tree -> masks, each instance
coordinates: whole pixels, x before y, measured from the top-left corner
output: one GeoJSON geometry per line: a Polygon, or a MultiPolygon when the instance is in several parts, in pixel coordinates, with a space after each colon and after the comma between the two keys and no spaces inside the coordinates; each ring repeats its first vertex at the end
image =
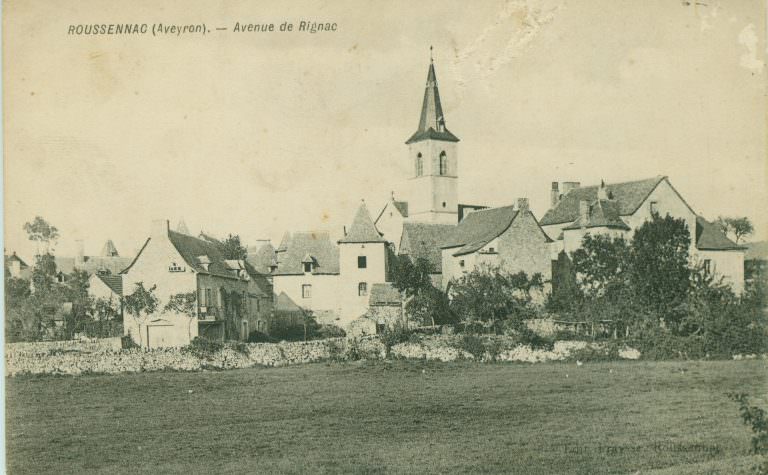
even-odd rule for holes
{"type": "Polygon", "coordinates": [[[47,252],[43,254],[35,257],[35,264],[32,271],[32,285],[35,292],[46,292],[51,290],[52,286],[56,283],[57,273],[57,268],[54,256],[47,252]]]}
{"type": "Polygon", "coordinates": [[[681,319],[680,306],[685,300],[689,289],[691,272],[689,265],[689,250],[691,242],[691,236],[685,220],[672,217],[668,214],[663,218],[655,212],[650,219],[636,230],[631,247],[630,262],[628,267],[630,284],[639,304],[651,309],[657,316],[674,325],[681,319]]]}
{"type": "Polygon", "coordinates": [[[613,238],[605,235],[596,235],[586,234],[583,238],[581,247],[573,253],[573,268],[583,291],[590,297],[598,297],[618,287],[625,285],[629,265],[630,247],[626,240],[622,237],[613,238]]]}
{"type": "Polygon", "coordinates": [[[38,249],[38,255],[40,252],[40,244],[44,244],[45,253],[49,253],[51,243],[55,243],[59,236],[58,229],[39,216],[36,216],[32,222],[25,223],[23,227],[25,231],[28,235],[28,239],[37,243],[38,249]]]}
{"type": "Polygon", "coordinates": [[[732,235],[736,243],[738,244],[742,238],[751,235],[754,231],[753,223],[746,217],[727,217],[719,216],[715,222],[726,235],[732,235]]]}
{"type": "Polygon", "coordinates": [[[502,321],[510,321],[514,327],[521,328],[524,320],[531,317],[535,314],[532,304],[531,290],[540,290],[544,287],[541,274],[535,274],[529,278],[524,272],[509,274],[496,267],[479,267],[464,275],[460,279],[452,281],[449,289],[450,306],[454,313],[470,328],[481,326],[490,328],[498,334],[502,321]]]}
{"type": "Polygon", "coordinates": [[[124,298],[124,311],[130,315],[136,323],[137,331],[139,335],[139,344],[142,345],[142,337],[140,329],[141,322],[145,321],[147,317],[155,312],[159,304],[159,299],[155,296],[156,284],[147,289],[141,281],[135,284],[133,292],[124,298]]]}
{"type": "Polygon", "coordinates": [[[433,286],[431,276],[432,266],[428,260],[420,257],[414,261],[408,256],[403,255],[394,257],[392,261],[392,286],[402,293],[405,303],[404,309],[410,320],[414,320],[423,325],[430,324],[434,326],[438,324],[453,323],[454,319],[448,304],[447,295],[433,286]]]}
{"type": "Polygon", "coordinates": [[[240,260],[246,259],[247,255],[247,249],[241,242],[239,235],[235,235],[229,234],[226,240],[222,241],[222,251],[225,259],[240,260]]]}
{"type": "Polygon", "coordinates": [[[171,311],[191,317],[197,317],[197,298],[195,292],[189,292],[187,293],[180,293],[171,296],[164,308],[165,311],[171,311]]]}

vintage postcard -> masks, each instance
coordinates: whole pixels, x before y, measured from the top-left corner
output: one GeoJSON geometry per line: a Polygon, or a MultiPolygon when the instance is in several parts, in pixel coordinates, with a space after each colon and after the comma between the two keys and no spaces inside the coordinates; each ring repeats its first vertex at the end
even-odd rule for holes
{"type": "Polygon", "coordinates": [[[5,470],[9,473],[324,473],[735,474],[768,473],[768,213],[766,101],[766,2],[750,0],[486,0],[482,1],[170,0],[132,2],[8,0],[3,3],[4,299],[5,470]]]}

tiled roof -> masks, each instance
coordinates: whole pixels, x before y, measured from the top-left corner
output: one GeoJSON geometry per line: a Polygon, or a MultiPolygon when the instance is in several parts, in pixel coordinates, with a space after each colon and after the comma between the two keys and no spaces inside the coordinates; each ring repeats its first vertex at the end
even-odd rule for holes
{"type": "Polygon", "coordinates": [[[314,232],[299,232],[293,233],[285,244],[286,250],[281,254],[278,265],[274,275],[299,275],[304,273],[301,260],[308,254],[314,257],[317,263],[313,268],[312,274],[339,274],[339,254],[338,247],[331,241],[329,233],[324,231],[316,231],[314,232]]]}
{"type": "Polygon", "coordinates": [[[518,215],[518,211],[512,206],[507,206],[472,212],[454,228],[442,245],[442,249],[460,247],[454,255],[462,255],[476,251],[503,233],[518,215]]]}
{"type": "Polygon", "coordinates": [[[374,306],[401,306],[401,295],[399,291],[393,287],[391,283],[376,283],[371,286],[371,289],[369,299],[369,305],[374,306]]]}
{"type": "MultiPolygon", "coordinates": [[[[666,177],[658,176],[652,178],[636,181],[605,185],[607,192],[617,203],[619,216],[625,216],[632,215],[642,204],[650,194],[666,177]]],[[[547,211],[540,221],[540,225],[549,225],[574,222],[579,216],[579,201],[593,202],[597,199],[599,185],[586,187],[576,188],[564,195],[556,206],[547,211]]]]}
{"type": "Polygon", "coordinates": [[[696,247],[700,250],[743,250],[745,248],[736,244],[725,235],[719,227],[714,224],[709,222],[699,215],[696,219],[696,247]]]}
{"type": "Polygon", "coordinates": [[[443,241],[452,231],[457,225],[422,223],[404,223],[399,253],[409,255],[413,259],[424,258],[431,264],[433,273],[442,273],[442,267],[441,245],[443,241]]]}
{"type": "Polygon", "coordinates": [[[621,218],[619,214],[619,208],[618,203],[614,200],[597,200],[590,204],[586,222],[583,222],[581,215],[570,225],[562,229],[565,230],[579,229],[582,227],[588,228],[603,227],[627,230],[631,229],[621,218]]]}
{"type": "Polygon", "coordinates": [[[403,217],[408,217],[408,202],[402,201],[394,201],[393,204],[397,209],[403,217]]]}
{"type": "Polygon", "coordinates": [[[121,296],[123,295],[123,292],[122,275],[106,274],[97,273],[96,276],[115,293],[121,296]]]}
{"type": "Polygon", "coordinates": [[[364,201],[359,206],[350,229],[344,237],[338,243],[353,243],[386,242],[376,228],[371,218],[364,201]]]}
{"type": "Polygon", "coordinates": [[[211,240],[205,240],[184,234],[169,230],[168,235],[169,239],[189,267],[200,273],[215,275],[223,277],[235,278],[236,276],[232,271],[220,249],[221,244],[217,241],[211,240]],[[198,257],[206,256],[210,262],[207,270],[202,264],[198,257]]]}
{"type": "Polygon", "coordinates": [[[446,128],[444,115],[441,104],[434,66],[434,64],[430,63],[418,129],[405,143],[408,144],[427,139],[431,139],[457,142],[460,140],[446,128]]]}

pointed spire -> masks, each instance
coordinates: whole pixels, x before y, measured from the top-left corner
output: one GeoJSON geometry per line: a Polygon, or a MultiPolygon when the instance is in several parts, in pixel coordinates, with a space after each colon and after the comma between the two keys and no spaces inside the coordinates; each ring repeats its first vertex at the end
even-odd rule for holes
{"type": "Polygon", "coordinates": [[[357,211],[348,233],[338,243],[384,243],[386,242],[376,228],[370,216],[370,214],[364,201],[362,201],[357,211]]]}
{"type": "Polygon", "coordinates": [[[432,139],[458,142],[459,139],[447,130],[439,94],[434,65],[434,60],[432,56],[432,48],[430,45],[430,61],[425,91],[419,123],[417,131],[408,139],[407,144],[427,139],[432,139]]]}
{"type": "Polygon", "coordinates": [[[117,250],[112,240],[108,239],[102,249],[101,256],[106,257],[118,257],[119,255],[117,250]]]}
{"type": "Polygon", "coordinates": [[[277,252],[283,252],[287,251],[288,247],[291,237],[290,233],[286,231],[283,236],[279,245],[276,251],[277,252]]]}
{"type": "Polygon", "coordinates": [[[176,232],[187,235],[190,235],[190,232],[183,218],[183,216],[178,223],[176,228],[176,232]]]}

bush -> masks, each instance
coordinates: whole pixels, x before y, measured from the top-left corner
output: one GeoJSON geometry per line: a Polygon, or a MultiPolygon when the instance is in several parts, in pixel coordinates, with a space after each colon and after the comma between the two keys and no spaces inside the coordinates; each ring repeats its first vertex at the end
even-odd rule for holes
{"type": "Polygon", "coordinates": [[[456,348],[468,352],[477,360],[481,360],[485,353],[486,349],[483,340],[480,336],[472,334],[465,334],[458,340],[456,348]]]}
{"type": "Polygon", "coordinates": [[[583,348],[572,350],[568,359],[569,361],[590,362],[599,362],[616,361],[621,359],[619,353],[622,346],[617,342],[601,342],[599,347],[589,345],[583,348]]]}
{"type": "Polygon", "coordinates": [[[385,348],[385,354],[388,359],[391,349],[395,345],[409,341],[412,333],[405,325],[398,323],[395,324],[390,326],[390,325],[385,326],[384,332],[379,337],[381,342],[385,348]]]}
{"type": "Polygon", "coordinates": [[[211,360],[213,356],[224,348],[224,344],[220,342],[201,337],[195,337],[189,345],[185,346],[182,350],[187,352],[199,358],[211,360]]]}
{"type": "Polygon", "coordinates": [[[346,332],[341,328],[335,325],[327,324],[320,324],[316,330],[313,333],[312,337],[315,339],[322,339],[335,338],[346,337],[346,332]]]}
{"type": "Polygon", "coordinates": [[[259,331],[254,331],[249,334],[248,339],[248,343],[274,343],[279,342],[279,340],[259,331]]]}
{"type": "Polygon", "coordinates": [[[543,337],[527,327],[523,325],[516,329],[514,333],[520,344],[529,346],[534,349],[539,349],[552,350],[555,340],[550,337],[543,337]]]}
{"type": "MultiPolygon", "coordinates": [[[[744,424],[749,426],[754,434],[751,440],[751,453],[761,455],[768,455],[768,421],[764,410],[756,406],[750,406],[747,395],[743,393],[728,393],[728,397],[739,404],[739,411],[744,424]]],[[[768,474],[768,461],[764,461],[760,466],[755,467],[755,472],[759,475],[764,475],[768,474]]]]}

